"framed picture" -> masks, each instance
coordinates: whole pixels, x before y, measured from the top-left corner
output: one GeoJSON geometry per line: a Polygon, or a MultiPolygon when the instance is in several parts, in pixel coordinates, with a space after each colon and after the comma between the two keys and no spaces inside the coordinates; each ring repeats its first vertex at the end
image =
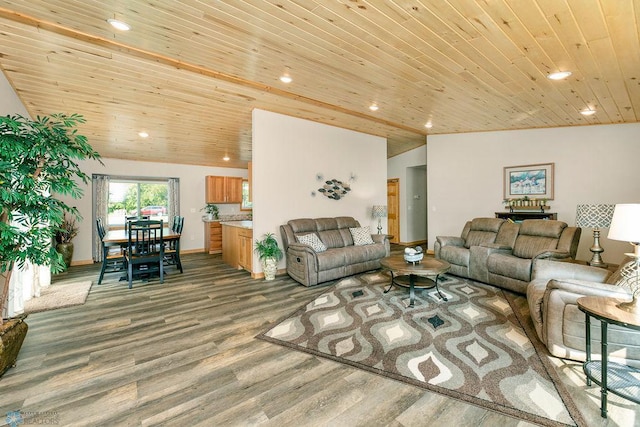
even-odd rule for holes
{"type": "Polygon", "coordinates": [[[503,179],[504,193],[504,199],[523,198],[526,196],[530,199],[542,199],[553,200],[554,196],[554,163],[547,163],[545,164],[539,164],[516,166],[504,167],[504,175],[503,179]]]}

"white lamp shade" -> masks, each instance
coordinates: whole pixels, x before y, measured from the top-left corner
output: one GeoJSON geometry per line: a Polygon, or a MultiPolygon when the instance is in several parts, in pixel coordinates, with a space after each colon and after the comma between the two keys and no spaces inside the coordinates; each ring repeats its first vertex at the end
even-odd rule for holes
{"type": "Polygon", "coordinates": [[[636,243],[640,242],[640,204],[616,204],[608,235],[609,239],[636,243]]]}
{"type": "Polygon", "coordinates": [[[387,207],[383,205],[374,205],[372,209],[372,217],[375,218],[379,218],[386,217],[387,213],[387,207]]]}

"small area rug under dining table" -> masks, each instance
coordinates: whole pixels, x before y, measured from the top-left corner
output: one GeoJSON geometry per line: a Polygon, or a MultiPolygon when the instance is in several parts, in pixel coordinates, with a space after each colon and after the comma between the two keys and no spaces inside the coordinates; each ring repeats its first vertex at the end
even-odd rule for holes
{"type": "Polygon", "coordinates": [[[449,301],[441,301],[434,289],[417,291],[414,308],[408,308],[408,289],[396,288],[385,294],[390,278],[385,272],[374,272],[342,279],[316,298],[262,333],[258,338],[353,366],[515,417],[543,425],[584,425],[583,420],[573,401],[559,380],[542,349],[534,331],[527,329],[513,301],[514,295],[495,287],[448,275],[439,286],[449,301]]]}

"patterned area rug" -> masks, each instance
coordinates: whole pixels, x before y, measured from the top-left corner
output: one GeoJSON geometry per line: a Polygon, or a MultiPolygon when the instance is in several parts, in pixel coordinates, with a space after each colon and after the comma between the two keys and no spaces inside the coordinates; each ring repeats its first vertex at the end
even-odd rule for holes
{"type": "Polygon", "coordinates": [[[382,292],[388,287],[389,277],[383,273],[371,273],[344,279],[303,307],[262,334],[258,338],[331,359],[415,385],[509,415],[543,425],[581,425],[585,423],[559,380],[554,383],[555,373],[538,354],[509,301],[510,294],[495,287],[447,275],[439,287],[449,301],[442,301],[433,288],[416,291],[415,307],[409,308],[409,290],[395,287],[387,295],[382,292]]]}

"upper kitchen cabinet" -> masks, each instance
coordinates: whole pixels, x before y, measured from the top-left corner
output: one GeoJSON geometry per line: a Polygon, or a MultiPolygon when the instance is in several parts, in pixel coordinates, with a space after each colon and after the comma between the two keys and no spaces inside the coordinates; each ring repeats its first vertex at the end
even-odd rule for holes
{"type": "Polygon", "coordinates": [[[242,203],[242,185],[243,177],[206,176],[206,183],[205,187],[206,195],[206,203],[216,203],[220,204],[227,203],[242,203]]]}

